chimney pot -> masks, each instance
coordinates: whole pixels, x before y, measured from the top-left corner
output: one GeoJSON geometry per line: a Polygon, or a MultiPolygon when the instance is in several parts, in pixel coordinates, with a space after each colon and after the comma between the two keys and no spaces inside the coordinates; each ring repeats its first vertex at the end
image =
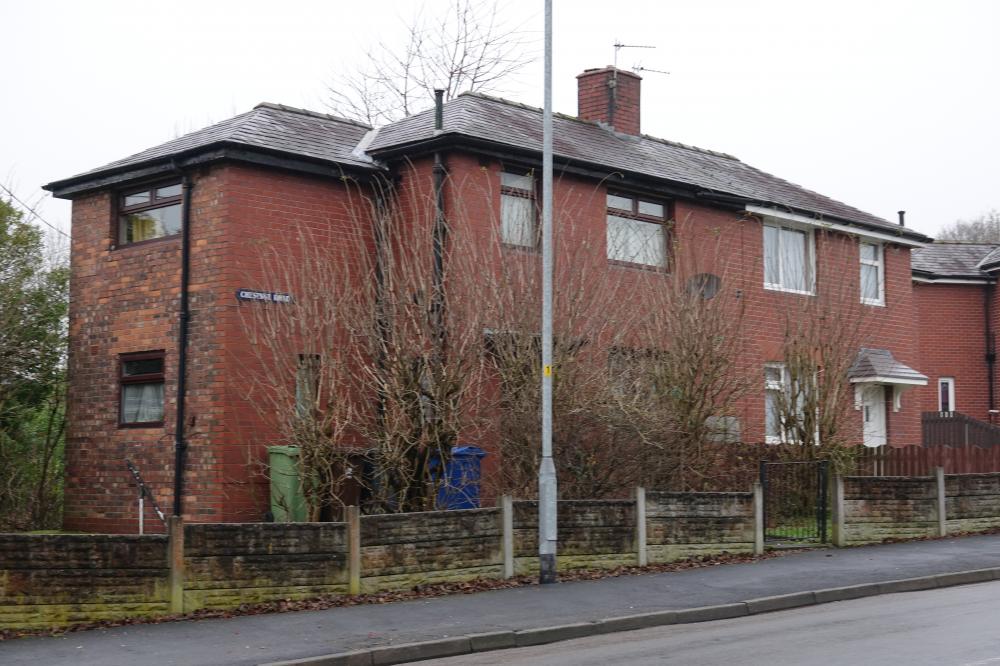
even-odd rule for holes
{"type": "Polygon", "coordinates": [[[901,226],[905,226],[905,215],[906,211],[902,210],[900,210],[899,212],[898,210],[898,215],[899,225],[901,226]]]}

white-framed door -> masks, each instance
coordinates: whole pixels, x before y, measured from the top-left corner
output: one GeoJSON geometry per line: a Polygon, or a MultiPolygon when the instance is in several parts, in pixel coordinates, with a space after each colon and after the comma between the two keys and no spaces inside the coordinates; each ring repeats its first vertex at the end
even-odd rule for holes
{"type": "Polygon", "coordinates": [[[885,387],[881,385],[872,385],[864,388],[862,398],[861,409],[863,421],[863,444],[868,447],[877,447],[887,444],[887,419],[885,393],[885,387]]]}

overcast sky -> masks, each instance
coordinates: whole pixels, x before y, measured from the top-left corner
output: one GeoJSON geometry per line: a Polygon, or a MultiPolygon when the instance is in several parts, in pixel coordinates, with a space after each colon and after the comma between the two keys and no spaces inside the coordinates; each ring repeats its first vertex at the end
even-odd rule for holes
{"type": "MultiPolygon", "coordinates": [[[[905,208],[909,225],[931,235],[944,224],[1000,206],[1000,2],[988,0],[788,2],[732,0],[610,2],[555,0],[554,110],[576,114],[576,75],[586,68],[611,64],[614,42],[657,46],[655,50],[622,50],[619,66],[641,65],[671,74],[646,74],[642,85],[644,133],[733,154],[747,163],[890,220],[905,208]]],[[[325,89],[333,71],[356,65],[359,51],[372,42],[397,40],[417,3],[385,0],[367,3],[239,0],[149,2],[0,0],[0,62],[5,63],[0,111],[0,180],[57,226],[69,231],[70,204],[42,197],[41,185],[97,166],[247,110],[262,100],[324,111],[325,89]]],[[[541,54],[542,0],[504,0],[501,18],[523,26],[541,54]]],[[[507,98],[542,106],[540,59],[503,93],[507,98]]],[[[449,0],[427,0],[429,13],[446,7],[449,0]]]]}

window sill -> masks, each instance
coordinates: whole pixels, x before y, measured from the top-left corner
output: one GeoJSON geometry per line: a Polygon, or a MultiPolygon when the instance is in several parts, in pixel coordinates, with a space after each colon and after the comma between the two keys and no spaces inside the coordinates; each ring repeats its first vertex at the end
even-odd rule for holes
{"type": "Polygon", "coordinates": [[[160,428],[164,427],[164,421],[158,421],[154,422],[144,422],[126,423],[118,422],[118,429],[148,428],[160,428]]]}
{"type": "Polygon", "coordinates": [[[861,304],[874,307],[885,307],[885,303],[884,300],[877,300],[861,298],[861,304]]]}
{"type": "Polygon", "coordinates": [[[659,266],[613,259],[608,258],[608,265],[618,268],[623,268],[664,274],[668,274],[669,272],[668,268],[659,266]]]}
{"type": "Polygon", "coordinates": [[[518,253],[537,254],[541,251],[537,246],[523,245],[501,241],[501,247],[503,251],[508,251],[518,253]]]}
{"type": "Polygon", "coordinates": [[[787,288],[776,285],[764,283],[764,290],[808,296],[815,296],[815,290],[800,290],[787,288]]]}
{"type": "Polygon", "coordinates": [[[111,251],[123,250],[125,249],[150,245],[163,242],[180,239],[181,233],[139,241],[128,243],[112,243],[111,247],[111,251]]]}

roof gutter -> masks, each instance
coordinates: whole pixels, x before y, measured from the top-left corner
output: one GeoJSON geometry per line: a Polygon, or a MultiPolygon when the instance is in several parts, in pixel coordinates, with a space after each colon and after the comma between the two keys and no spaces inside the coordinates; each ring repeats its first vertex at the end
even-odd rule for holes
{"type": "Polygon", "coordinates": [[[250,146],[238,143],[220,142],[172,155],[151,159],[147,161],[76,176],[46,184],[43,189],[50,192],[57,198],[69,198],[125,182],[175,173],[178,168],[188,168],[221,161],[236,161],[336,178],[340,178],[348,174],[359,180],[366,180],[381,170],[374,163],[368,166],[308,158],[299,155],[250,146]]]}
{"type": "MultiPolygon", "coordinates": [[[[827,228],[851,234],[866,236],[913,247],[922,247],[932,239],[917,232],[886,223],[885,227],[871,227],[846,220],[834,222],[829,218],[817,218],[794,212],[786,207],[781,209],[758,205],[759,201],[743,196],[711,191],[692,185],[612,168],[607,165],[571,159],[555,155],[562,172],[606,179],[609,173],[620,173],[623,180],[627,178],[651,184],[653,189],[662,194],[711,202],[724,207],[793,220],[799,223],[827,228]]],[[[368,152],[374,159],[385,162],[399,156],[410,158],[422,154],[430,154],[444,147],[463,147],[502,158],[515,155],[541,164],[540,152],[529,148],[509,146],[495,142],[452,132],[436,131],[434,136],[368,152]],[[507,150],[496,150],[501,144],[507,150]]]]}
{"type": "Polygon", "coordinates": [[[913,271],[912,281],[917,283],[924,284],[941,284],[964,285],[972,285],[995,284],[996,280],[988,277],[936,277],[932,274],[913,271]]]}
{"type": "Polygon", "coordinates": [[[748,204],[745,209],[749,213],[818,228],[890,242],[901,245],[917,248],[925,247],[930,240],[927,236],[913,232],[907,233],[905,238],[902,234],[894,234],[887,230],[877,230],[856,224],[848,224],[831,221],[825,218],[816,218],[777,208],[748,204]]]}

